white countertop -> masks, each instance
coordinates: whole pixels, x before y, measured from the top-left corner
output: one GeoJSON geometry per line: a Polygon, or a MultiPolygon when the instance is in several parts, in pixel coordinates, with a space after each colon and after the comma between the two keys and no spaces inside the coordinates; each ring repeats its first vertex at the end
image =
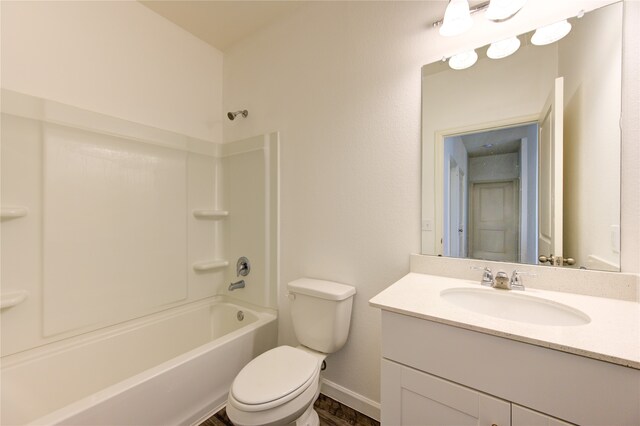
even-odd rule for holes
{"type": "Polygon", "coordinates": [[[567,326],[539,325],[503,319],[482,314],[459,307],[441,298],[440,291],[452,288],[470,288],[501,292],[507,291],[481,286],[479,282],[417,273],[410,273],[371,299],[369,305],[385,310],[510,339],[634,368],[640,370],[640,303],[597,297],[527,288],[524,292],[517,291],[517,293],[564,304],[584,312],[592,319],[588,324],[567,326]]]}

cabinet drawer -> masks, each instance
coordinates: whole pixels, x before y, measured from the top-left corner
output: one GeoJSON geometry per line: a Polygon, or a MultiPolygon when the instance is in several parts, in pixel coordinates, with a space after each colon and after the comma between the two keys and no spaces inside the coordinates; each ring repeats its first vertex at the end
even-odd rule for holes
{"type": "Polygon", "coordinates": [[[532,410],[513,404],[512,407],[512,426],[572,426],[571,424],[532,410]]]}

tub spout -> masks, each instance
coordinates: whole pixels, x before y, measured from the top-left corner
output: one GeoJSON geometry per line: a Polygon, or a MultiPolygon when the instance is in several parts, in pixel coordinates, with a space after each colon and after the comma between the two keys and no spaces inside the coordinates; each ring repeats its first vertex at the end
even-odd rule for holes
{"type": "Polygon", "coordinates": [[[245,286],[245,281],[243,280],[241,280],[234,283],[230,283],[228,290],[231,291],[241,288],[244,288],[245,286]]]}

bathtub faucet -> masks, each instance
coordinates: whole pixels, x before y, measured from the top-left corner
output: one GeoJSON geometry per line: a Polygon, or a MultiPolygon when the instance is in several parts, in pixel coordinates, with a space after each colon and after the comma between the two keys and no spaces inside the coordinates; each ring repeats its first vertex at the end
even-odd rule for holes
{"type": "Polygon", "coordinates": [[[241,280],[234,283],[230,283],[228,290],[231,291],[241,288],[244,288],[245,286],[245,281],[243,280],[241,280]]]}

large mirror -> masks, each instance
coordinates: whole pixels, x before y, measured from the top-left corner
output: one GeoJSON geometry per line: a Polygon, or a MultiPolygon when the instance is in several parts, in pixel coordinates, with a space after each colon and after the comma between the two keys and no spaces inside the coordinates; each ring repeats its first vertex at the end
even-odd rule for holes
{"type": "Polygon", "coordinates": [[[519,35],[521,46],[514,54],[502,59],[491,59],[486,56],[487,47],[476,49],[479,59],[472,67],[454,71],[446,61],[425,65],[422,74],[422,253],[434,255],[615,271],[620,271],[620,200],[622,3],[616,3],[569,20],[572,25],[570,33],[559,41],[543,46],[531,44],[532,33],[519,35]]]}

